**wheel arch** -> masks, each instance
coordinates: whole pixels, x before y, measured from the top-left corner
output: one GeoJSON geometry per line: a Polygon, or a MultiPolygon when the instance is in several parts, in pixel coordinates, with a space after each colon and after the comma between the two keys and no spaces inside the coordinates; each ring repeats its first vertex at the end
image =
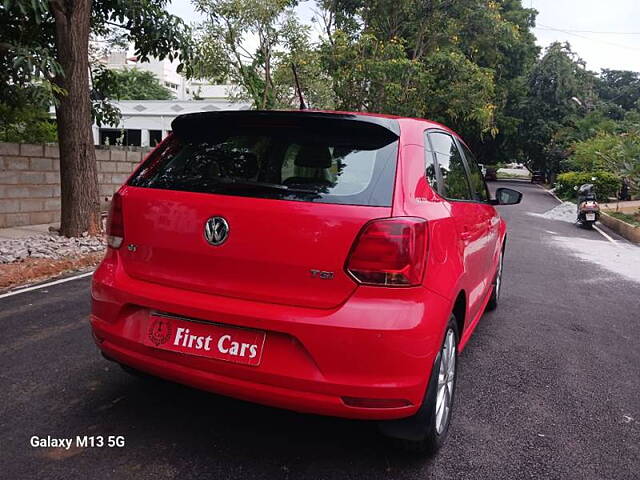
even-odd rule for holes
{"type": "Polygon", "coordinates": [[[462,289],[458,294],[453,304],[452,312],[455,317],[458,330],[458,341],[460,341],[462,337],[466,318],[467,314],[467,301],[466,292],[462,289]]]}

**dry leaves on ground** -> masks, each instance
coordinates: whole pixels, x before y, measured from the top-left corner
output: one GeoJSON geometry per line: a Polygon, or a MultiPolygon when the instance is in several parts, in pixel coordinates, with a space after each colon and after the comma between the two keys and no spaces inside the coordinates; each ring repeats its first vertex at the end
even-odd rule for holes
{"type": "Polygon", "coordinates": [[[75,257],[67,257],[60,259],[28,258],[23,261],[6,264],[0,264],[0,291],[23,285],[36,283],[65,273],[90,267],[97,266],[104,256],[104,252],[95,252],[84,255],[75,257]]]}

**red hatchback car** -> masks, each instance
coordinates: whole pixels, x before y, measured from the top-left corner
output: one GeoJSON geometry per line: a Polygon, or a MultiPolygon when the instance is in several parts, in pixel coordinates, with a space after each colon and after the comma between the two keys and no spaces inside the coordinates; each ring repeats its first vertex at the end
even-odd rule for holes
{"type": "Polygon", "coordinates": [[[491,198],[473,154],[455,133],[439,124],[423,120],[378,115],[306,111],[294,112],[228,111],[184,115],[173,120],[173,131],[145,160],[113,198],[107,229],[108,253],[93,277],[91,323],[96,343],[107,358],[132,369],[221,394],[296,411],[380,421],[381,431],[411,448],[434,451],[442,444],[448,431],[456,377],[456,356],[465,346],[485,308],[495,308],[500,290],[506,227],[493,205],[519,203],[520,192],[498,188],[496,201],[491,198]]]}

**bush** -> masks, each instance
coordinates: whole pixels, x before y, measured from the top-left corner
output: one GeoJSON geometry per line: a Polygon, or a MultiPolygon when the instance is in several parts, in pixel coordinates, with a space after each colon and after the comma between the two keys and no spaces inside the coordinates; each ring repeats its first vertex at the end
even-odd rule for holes
{"type": "Polygon", "coordinates": [[[28,105],[16,108],[0,103],[0,141],[5,142],[28,143],[34,143],[57,142],[57,129],[55,121],[49,118],[48,110],[43,107],[28,105]]]}
{"type": "Polygon", "coordinates": [[[582,184],[591,183],[595,185],[596,194],[599,199],[606,199],[609,197],[615,197],[620,187],[620,179],[616,175],[609,172],[599,171],[594,172],[570,172],[559,174],[556,181],[555,188],[555,192],[560,196],[567,198],[576,198],[577,194],[573,187],[580,187],[582,184]]]}

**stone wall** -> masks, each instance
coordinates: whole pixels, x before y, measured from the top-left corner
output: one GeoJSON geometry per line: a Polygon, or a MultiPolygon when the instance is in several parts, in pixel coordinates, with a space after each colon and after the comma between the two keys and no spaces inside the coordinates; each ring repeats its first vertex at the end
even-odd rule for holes
{"type": "MultiPolygon", "coordinates": [[[[59,222],[60,217],[60,205],[59,150],[57,144],[30,144],[0,143],[0,228],[59,222]]],[[[148,149],[137,147],[96,147],[96,154],[101,205],[105,209],[111,197],[145,155],[148,149]]]]}

